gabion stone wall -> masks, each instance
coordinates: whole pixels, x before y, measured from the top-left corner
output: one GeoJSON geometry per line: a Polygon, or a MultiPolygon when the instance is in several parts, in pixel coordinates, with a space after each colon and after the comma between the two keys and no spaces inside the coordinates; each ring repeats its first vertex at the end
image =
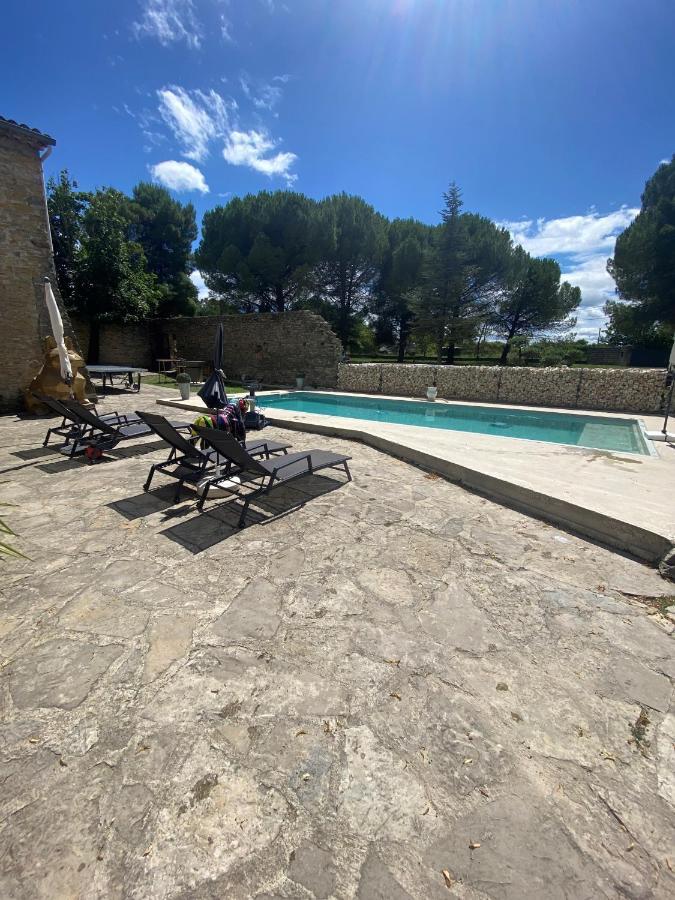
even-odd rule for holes
{"type": "Polygon", "coordinates": [[[660,412],[664,408],[666,396],[665,387],[665,371],[657,369],[633,369],[629,368],[613,369],[583,369],[584,375],[580,383],[578,395],[578,406],[599,409],[619,410],[635,412],[660,412]]]}
{"type": "Polygon", "coordinates": [[[497,402],[499,394],[500,373],[497,367],[483,366],[438,366],[436,370],[438,391],[438,396],[444,399],[487,402],[497,402]]]}
{"type": "Polygon", "coordinates": [[[388,395],[426,397],[426,388],[436,380],[439,399],[567,408],[592,409],[639,413],[658,413],[663,410],[665,399],[665,370],[617,368],[610,369],[557,367],[552,368],[481,366],[441,366],[398,364],[340,364],[338,374],[339,390],[361,393],[380,393],[388,395]]]}
{"type": "Polygon", "coordinates": [[[379,364],[340,364],[338,370],[338,390],[360,393],[376,393],[381,392],[383,366],[379,364]]]}
{"type": "Polygon", "coordinates": [[[430,365],[386,364],[382,366],[381,392],[385,394],[392,394],[402,396],[413,396],[418,397],[426,395],[427,387],[433,383],[437,367],[430,365]]]}

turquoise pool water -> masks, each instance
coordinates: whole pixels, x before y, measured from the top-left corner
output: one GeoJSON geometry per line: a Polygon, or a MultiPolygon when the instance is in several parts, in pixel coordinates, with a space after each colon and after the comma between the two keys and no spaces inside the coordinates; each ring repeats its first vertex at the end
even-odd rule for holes
{"type": "Polygon", "coordinates": [[[292,392],[258,398],[260,406],[272,416],[275,408],[320,415],[326,415],[483,434],[541,441],[598,449],[619,451],[645,455],[650,455],[642,430],[635,420],[626,418],[577,415],[503,408],[421,402],[312,392],[292,392]]]}

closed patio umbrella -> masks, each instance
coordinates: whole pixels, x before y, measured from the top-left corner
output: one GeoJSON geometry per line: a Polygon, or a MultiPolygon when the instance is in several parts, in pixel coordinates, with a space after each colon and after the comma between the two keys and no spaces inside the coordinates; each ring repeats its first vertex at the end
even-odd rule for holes
{"type": "Polygon", "coordinates": [[[665,418],[662,433],[668,440],[668,423],[670,415],[675,384],[675,337],[674,335],[673,345],[671,349],[668,366],[667,384],[669,387],[666,403],[665,418]]]}
{"type": "Polygon", "coordinates": [[[214,349],[213,372],[209,377],[198,393],[208,408],[215,409],[222,409],[228,404],[225,386],[225,376],[222,370],[224,351],[224,343],[223,326],[220,322],[217,332],[214,349]]]}
{"type": "Polygon", "coordinates": [[[73,378],[72,369],[68,352],[65,344],[63,324],[59,308],[55,298],[49,278],[45,277],[44,280],[45,300],[49,314],[52,331],[56,344],[60,361],[60,370],[61,376],[66,384],[71,385],[73,378]]]}

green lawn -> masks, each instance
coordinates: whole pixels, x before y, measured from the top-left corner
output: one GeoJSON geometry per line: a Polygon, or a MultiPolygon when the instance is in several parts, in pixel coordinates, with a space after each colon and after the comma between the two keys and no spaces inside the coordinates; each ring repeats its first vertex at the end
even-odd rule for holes
{"type": "MultiPolygon", "coordinates": [[[[178,390],[178,386],[173,379],[169,379],[163,376],[161,380],[157,373],[150,373],[142,376],[142,383],[145,385],[155,385],[172,390],[178,390]]],[[[240,384],[226,384],[226,392],[229,394],[238,394],[247,393],[247,389],[240,384]]],[[[191,385],[191,394],[196,393],[200,386],[196,385],[191,385]]]]}

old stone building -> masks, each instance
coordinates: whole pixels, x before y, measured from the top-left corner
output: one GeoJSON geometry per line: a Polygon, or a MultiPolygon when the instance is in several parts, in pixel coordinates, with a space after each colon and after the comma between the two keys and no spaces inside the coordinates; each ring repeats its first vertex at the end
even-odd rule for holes
{"type": "Polygon", "coordinates": [[[25,125],[0,117],[0,411],[13,411],[21,406],[21,394],[40,367],[42,359],[42,339],[51,332],[44,296],[43,277],[49,277],[62,312],[66,334],[73,334],[58,293],[47,214],[42,167],[43,152],[49,153],[55,142],[53,138],[25,125]]]}

